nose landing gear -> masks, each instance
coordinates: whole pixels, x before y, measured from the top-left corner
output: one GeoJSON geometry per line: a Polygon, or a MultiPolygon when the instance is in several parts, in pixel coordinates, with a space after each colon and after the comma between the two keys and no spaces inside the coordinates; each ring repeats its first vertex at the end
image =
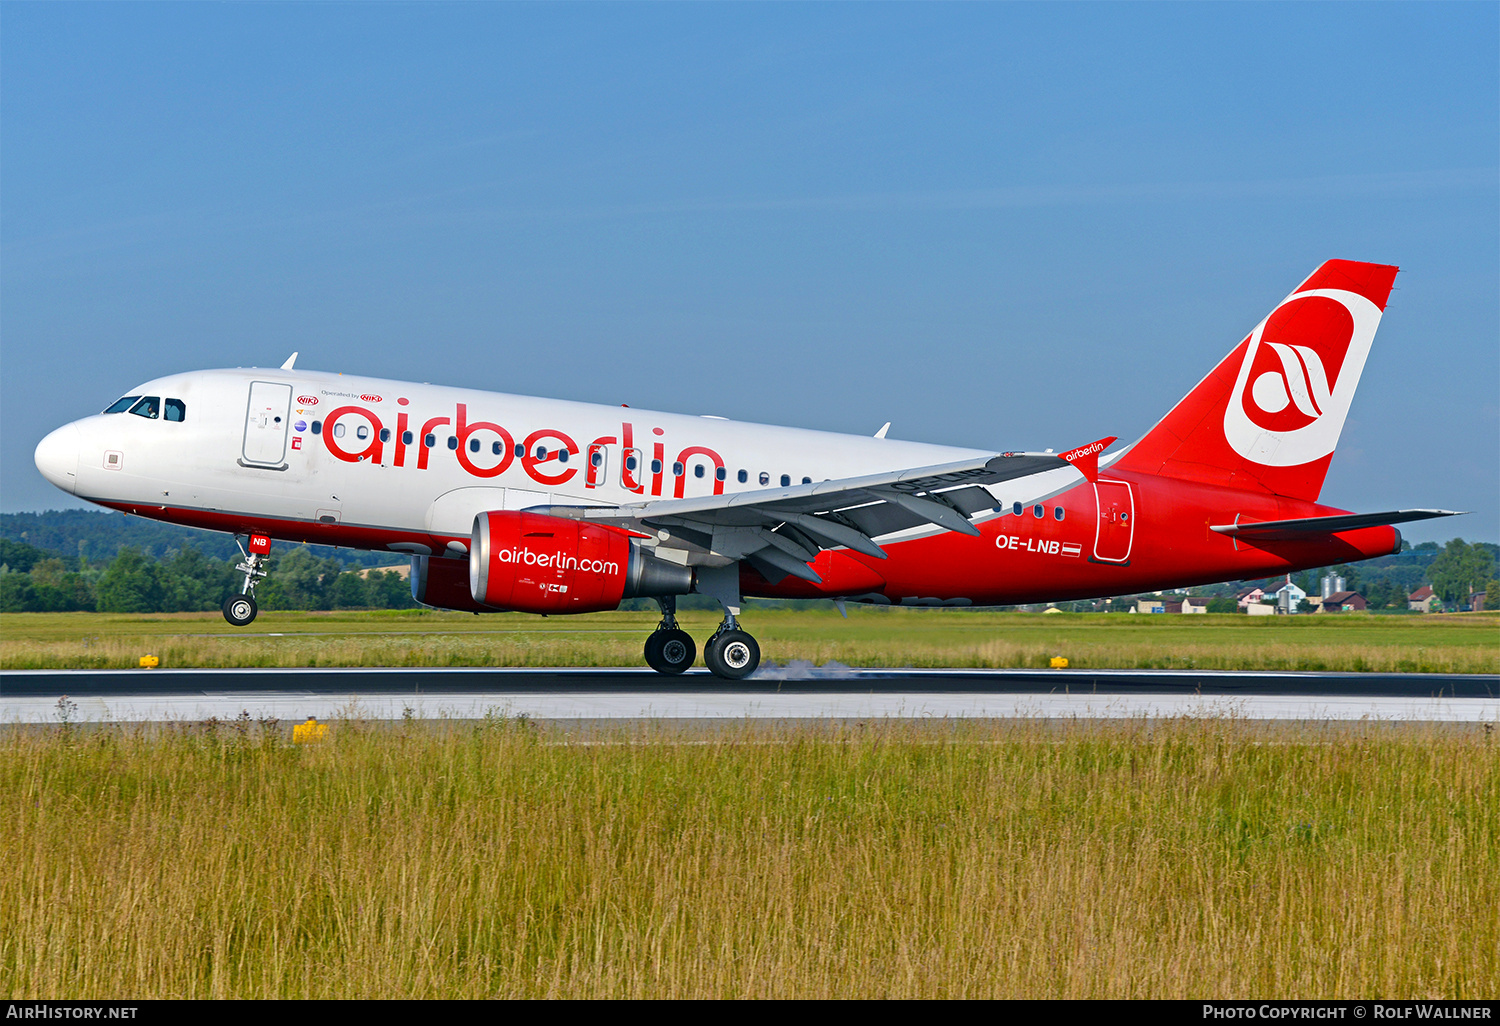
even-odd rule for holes
{"type": "Polygon", "coordinates": [[[234,568],[246,575],[241,594],[232,596],[223,603],[222,612],[227,622],[236,627],[246,626],[257,617],[258,606],[254,598],[254,590],[259,580],[266,577],[268,573],[262,566],[271,549],[271,538],[261,534],[250,534],[249,551],[235,539],[246,559],[234,568]]]}
{"type": "Polygon", "coordinates": [[[222,612],[227,622],[234,626],[246,626],[256,618],[258,611],[258,606],[252,595],[248,594],[233,595],[223,603],[222,612]]]}

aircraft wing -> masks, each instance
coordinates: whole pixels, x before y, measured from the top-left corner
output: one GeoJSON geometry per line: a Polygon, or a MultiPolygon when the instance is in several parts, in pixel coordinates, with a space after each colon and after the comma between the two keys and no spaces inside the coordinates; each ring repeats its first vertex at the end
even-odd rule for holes
{"type": "Polygon", "coordinates": [[[674,540],[723,557],[747,560],[775,583],[789,574],[816,583],[821,579],[808,565],[823,548],[845,547],[883,560],[887,555],[872,539],[925,524],[977,536],[969,517],[995,508],[993,496],[981,486],[1018,479],[1076,464],[1071,454],[1010,452],[962,461],[800,485],[680,499],[656,499],[613,506],[554,506],[536,510],[555,516],[599,522],[640,531],[667,530],[674,540]]]}

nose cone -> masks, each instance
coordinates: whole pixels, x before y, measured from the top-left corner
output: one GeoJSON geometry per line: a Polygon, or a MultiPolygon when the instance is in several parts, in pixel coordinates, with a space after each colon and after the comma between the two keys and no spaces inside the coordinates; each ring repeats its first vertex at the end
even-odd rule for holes
{"type": "Polygon", "coordinates": [[[40,442],[35,451],[34,458],[37,468],[48,481],[60,488],[71,493],[75,491],[77,467],[80,445],[79,429],[71,423],[50,433],[40,442]]]}

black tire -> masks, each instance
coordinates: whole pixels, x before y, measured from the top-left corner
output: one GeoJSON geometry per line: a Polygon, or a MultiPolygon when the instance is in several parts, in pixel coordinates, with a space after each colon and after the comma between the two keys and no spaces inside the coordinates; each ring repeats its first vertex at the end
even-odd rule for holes
{"type": "Polygon", "coordinates": [[[668,675],[679,675],[693,665],[697,655],[696,645],[690,635],[680,629],[656,630],[647,639],[645,645],[645,659],[649,666],[660,673],[668,675]]]}
{"type": "Polygon", "coordinates": [[[239,627],[246,626],[256,619],[258,611],[258,606],[252,595],[233,595],[221,606],[224,617],[231,625],[239,627]]]}
{"type": "Polygon", "coordinates": [[[746,678],[757,669],[760,661],[760,652],[758,644],[752,636],[740,630],[728,630],[718,634],[706,643],[704,654],[705,664],[717,677],[734,680],[746,678]]]}

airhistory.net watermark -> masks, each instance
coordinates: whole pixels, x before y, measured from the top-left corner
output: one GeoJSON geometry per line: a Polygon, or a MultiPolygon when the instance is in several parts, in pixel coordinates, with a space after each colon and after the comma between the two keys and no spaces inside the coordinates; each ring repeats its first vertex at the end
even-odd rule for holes
{"type": "Polygon", "coordinates": [[[32,1002],[8,1002],[6,1008],[5,1019],[36,1020],[77,1019],[87,1020],[98,1019],[135,1019],[138,1005],[80,1003],[32,1002]]]}

